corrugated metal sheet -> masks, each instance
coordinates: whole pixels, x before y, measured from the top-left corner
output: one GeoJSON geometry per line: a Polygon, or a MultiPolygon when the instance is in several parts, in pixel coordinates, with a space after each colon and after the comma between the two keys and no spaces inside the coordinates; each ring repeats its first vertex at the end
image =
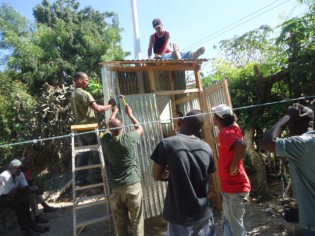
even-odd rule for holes
{"type": "MultiPolygon", "coordinates": [[[[152,177],[152,169],[153,161],[149,158],[156,146],[162,138],[162,129],[156,103],[156,98],[154,94],[148,94],[146,95],[132,95],[126,96],[126,100],[133,111],[134,116],[138,119],[140,123],[144,123],[143,125],[144,133],[139,144],[138,143],[136,152],[139,158],[138,160],[138,164],[144,195],[144,200],[145,218],[149,218],[161,214],[163,209],[166,192],[166,184],[162,182],[155,182],[152,177]]],[[[127,132],[134,129],[129,127],[133,124],[132,123],[126,113],[122,112],[122,119],[125,126],[130,126],[124,130],[127,132]]],[[[120,101],[120,106],[124,109],[124,104],[120,101]]]]}
{"type": "MultiPolygon", "coordinates": [[[[162,133],[162,129],[156,103],[156,96],[153,94],[149,94],[145,95],[130,95],[126,96],[126,99],[133,111],[134,116],[138,119],[140,123],[146,123],[143,125],[144,133],[136,149],[136,153],[138,157],[138,168],[143,189],[144,218],[150,218],[161,214],[164,206],[164,197],[165,199],[167,185],[163,182],[155,182],[152,177],[152,170],[153,162],[150,158],[151,153],[153,152],[156,146],[163,136],[162,133]]],[[[102,77],[104,97],[106,102],[111,97],[116,97],[118,103],[122,110],[125,108],[124,103],[118,98],[116,93],[115,78],[116,74],[107,70],[105,66],[102,69],[102,77]]],[[[133,130],[132,123],[124,111],[120,113],[124,126],[128,126],[123,130],[126,132],[133,130]]],[[[109,110],[107,113],[107,118],[109,115],[109,110]]]]}

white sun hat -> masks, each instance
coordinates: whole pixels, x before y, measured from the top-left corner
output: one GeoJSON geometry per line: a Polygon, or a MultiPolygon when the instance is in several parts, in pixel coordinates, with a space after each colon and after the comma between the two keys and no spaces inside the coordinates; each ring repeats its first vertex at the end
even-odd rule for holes
{"type": "Polygon", "coordinates": [[[231,107],[230,107],[225,104],[221,104],[217,106],[212,108],[212,111],[217,115],[222,118],[223,118],[224,115],[233,115],[233,111],[232,111],[231,107]]]}

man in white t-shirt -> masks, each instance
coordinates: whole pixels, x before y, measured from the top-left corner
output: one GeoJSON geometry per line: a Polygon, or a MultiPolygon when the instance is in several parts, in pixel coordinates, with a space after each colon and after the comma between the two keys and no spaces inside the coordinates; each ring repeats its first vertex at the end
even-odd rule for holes
{"type": "Polygon", "coordinates": [[[24,175],[21,171],[21,166],[22,164],[20,160],[15,159],[10,162],[8,169],[0,174],[0,207],[9,207],[15,211],[21,231],[25,231],[25,235],[40,235],[35,232],[44,232],[48,227],[42,227],[35,225],[31,218],[28,194],[29,193],[37,190],[29,187],[24,175]]]}

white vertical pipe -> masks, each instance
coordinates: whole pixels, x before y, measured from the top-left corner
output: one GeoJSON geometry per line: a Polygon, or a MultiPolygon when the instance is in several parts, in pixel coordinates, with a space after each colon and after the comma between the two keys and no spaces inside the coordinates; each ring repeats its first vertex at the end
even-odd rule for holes
{"type": "MultiPolygon", "coordinates": [[[[132,10],[133,27],[134,33],[134,51],[135,59],[138,60],[142,60],[141,50],[140,43],[140,36],[138,19],[137,4],[137,0],[131,0],[132,10]]],[[[138,93],[140,94],[144,93],[144,85],[143,76],[142,72],[137,72],[137,77],[138,93]]]]}
{"type": "Polygon", "coordinates": [[[134,33],[134,51],[135,59],[141,60],[142,59],[140,43],[140,38],[139,25],[138,18],[137,5],[137,1],[135,0],[131,0],[132,10],[133,27],[134,33]]]}

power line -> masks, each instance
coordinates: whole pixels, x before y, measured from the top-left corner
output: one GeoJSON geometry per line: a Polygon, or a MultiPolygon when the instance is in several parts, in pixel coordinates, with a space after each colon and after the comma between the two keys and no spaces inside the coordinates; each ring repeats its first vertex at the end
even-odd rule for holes
{"type": "MultiPolygon", "coordinates": [[[[69,134],[57,136],[44,138],[35,139],[19,142],[6,144],[2,144],[1,143],[0,148],[5,148],[19,145],[35,143],[44,141],[60,139],[65,138],[69,138],[73,136],[78,136],[83,134],[94,133],[95,133],[94,129],[93,131],[82,132],[74,134],[71,133],[69,134]]],[[[234,110],[239,110],[250,109],[252,108],[266,106],[278,104],[302,100],[313,98],[315,98],[315,94],[311,96],[305,96],[297,98],[281,100],[279,101],[260,104],[250,105],[231,109],[234,110]]],[[[140,123],[140,125],[143,125],[155,123],[160,123],[173,122],[173,121],[178,119],[182,119],[182,117],[177,117],[179,118],[173,118],[165,120],[158,120],[140,123]]],[[[118,129],[116,128],[108,128],[106,129],[99,129],[99,132],[103,132],[115,129],[118,129]]],[[[192,115],[194,116],[205,115],[209,115],[215,113],[213,112],[209,112],[207,113],[203,113],[196,115],[192,115]]],[[[135,126],[133,125],[129,125],[125,126],[120,127],[122,128],[129,128],[135,126]]]]}
{"type": "Polygon", "coordinates": [[[268,9],[265,11],[259,14],[254,16],[243,22],[240,22],[255,14],[265,9],[266,8],[271,6],[281,0],[277,0],[269,4],[262,8],[244,17],[225,27],[219,30],[196,42],[185,48],[183,48],[183,51],[187,51],[192,48],[202,44],[215,38],[225,33],[250,21],[272,10],[290,1],[291,0],[287,0],[277,5],[270,9],[268,9]]]}

